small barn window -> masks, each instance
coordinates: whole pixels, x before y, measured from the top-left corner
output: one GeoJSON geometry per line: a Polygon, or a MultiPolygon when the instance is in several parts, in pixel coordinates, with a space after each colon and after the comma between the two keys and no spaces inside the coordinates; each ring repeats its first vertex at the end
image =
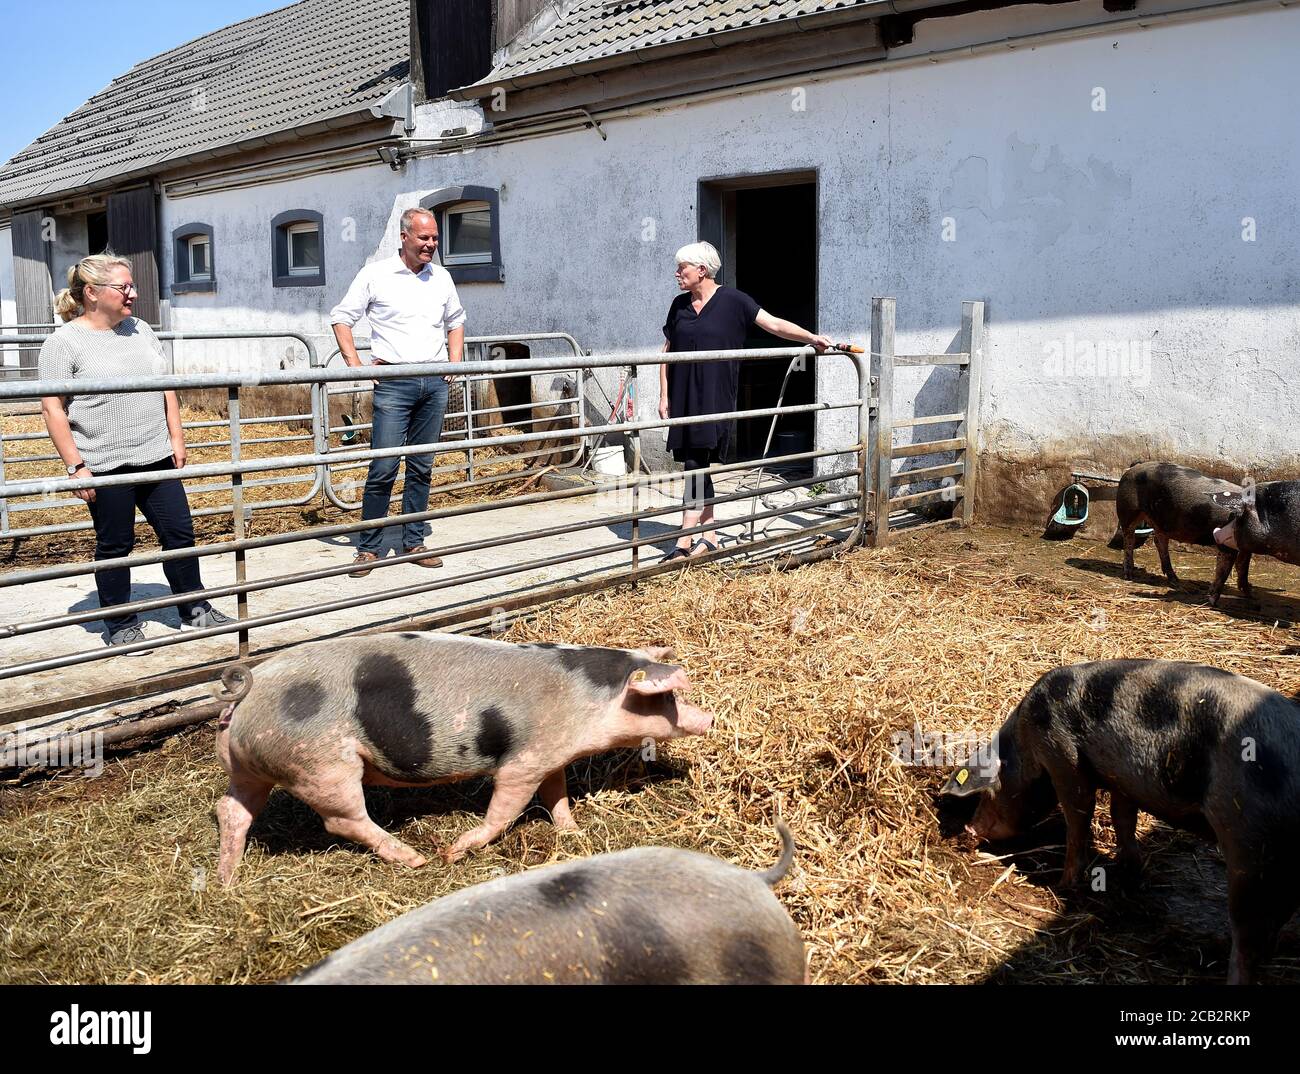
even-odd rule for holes
{"type": "Polygon", "coordinates": [[[323,232],[323,218],[320,213],[310,210],[293,210],[276,216],[273,221],[273,285],[277,287],[296,286],[323,286],[325,281],[323,232]]]}
{"type": "Polygon", "coordinates": [[[210,239],[206,236],[196,236],[187,240],[189,261],[189,277],[191,281],[202,281],[211,279],[210,266],[210,239]]]}
{"type": "Polygon", "coordinates": [[[456,283],[479,282],[500,282],[505,280],[501,254],[501,234],[498,190],[477,186],[455,186],[439,189],[421,200],[420,207],[432,212],[439,223],[441,239],[440,248],[441,260],[456,283]]]}
{"type": "Polygon", "coordinates": [[[173,282],[171,290],[175,294],[211,292],[216,291],[216,279],[213,256],[213,230],[209,224],[191,223],[173,230],[173,282]]]}
{"type": "Polygon", "coordinates": [[[443,249],[444,264],[449,265],[492,263],[492,232],[490,207],[486,202],[474,201],[451,206],[445,209],[442,231],[444,236],[443,249]]]}

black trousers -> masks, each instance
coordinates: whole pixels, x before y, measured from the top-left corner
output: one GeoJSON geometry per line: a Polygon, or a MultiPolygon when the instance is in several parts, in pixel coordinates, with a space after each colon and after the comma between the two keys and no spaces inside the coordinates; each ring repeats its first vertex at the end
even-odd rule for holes
{"type": "MultiPolygon", "coordinates": [[[[184,487],[178,478],[140,484],[97,489],[95,499],[88,504],[96,532],[95,561],[127,556],[133,551],[135,538],[135,513],[138,508],[156,534],[164,551],[194,546],[193,526],[184,487]]],[[[95,577],[101,607],[107,609],[130,601],[130,568],[117,568],[96,572],[95,577]]],[[[176,595],[202,589],[198,559],[189,558],[165,562],[162,569],[172,591],[176,595]]],[[[171,457],[153,464],[121,467],[95,476],[109,476],[175,468],[171,457]]],[[[105,616],[104,621],[110,633],[139,624],[135,612],[120,616],[105,616]]],[[[183,619],[209,607],[207,601],[178,603],[178,609],[183,619]]]]}

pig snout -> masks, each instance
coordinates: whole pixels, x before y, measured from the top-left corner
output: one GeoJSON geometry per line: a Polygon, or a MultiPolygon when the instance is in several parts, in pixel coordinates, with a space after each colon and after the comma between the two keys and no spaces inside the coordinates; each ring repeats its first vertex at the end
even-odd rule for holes
{"type": "Polygon", "coordinates": [[[1236,521],[1234,520],[1224,526],[1214,529],[1213,534],[1214,541],[1219,545],[1233,550],[1237,550],[1236,536],[1236,521]]]}
{"type": "Polygon", "coordinates": [[[983,796],[972,820],[966,827],[966,831],[981,841],[999,842],[1011,839],[1022,834],[1022,830],[1000,810],[996,793],[983,796]]]}
{"type": "Polygon", "coordinates": [[[681,735],[699,735],[707,733],[711,728],[714,718],[713,714],[688,703],[677,699],[677,719],[676,724],[681,735]]]}

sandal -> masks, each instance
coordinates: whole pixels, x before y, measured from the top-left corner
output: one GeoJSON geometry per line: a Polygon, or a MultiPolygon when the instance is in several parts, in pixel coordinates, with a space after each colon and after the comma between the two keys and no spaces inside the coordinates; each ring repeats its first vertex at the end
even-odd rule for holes
{"type": "Polygon", "coordinates": [[[716,552],[719,546],[705,539],[701,538],[695,541],[691,546],[688,555],[693,558],[697,555],[701,555],[710,552],[716,552]],[[702,547],[704,551],[697,553],[697,549],[702,547]]]}
{"type": "MultiPolygon", "coordinates": [[[[678,546],[660,560],[661,563],[683,558],[687,558],[690,554],[690,548],[678,546]]],[[[695,547],[692,544],[691,548],[695,547]]]]}

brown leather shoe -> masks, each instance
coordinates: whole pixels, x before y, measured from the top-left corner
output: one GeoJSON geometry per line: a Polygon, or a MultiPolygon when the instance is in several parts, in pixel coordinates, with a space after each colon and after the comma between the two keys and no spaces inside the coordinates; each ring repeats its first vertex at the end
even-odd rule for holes
{"type": "Polygon", "coordinates": [[[353,561],[357,568],[348,573],[348,577],[353,578],[361,578],[366,576],[371,573],[373,567],[361,565],[376,563],[380,557],[376,554],[362,551],[357,553],[353,561]]]}
{"type": "MultiPolygon", "coordinates": [[[[434,555],[430,555],[424,558],[412,561],[414,564],[422,567],[431,568],[441,567],[443,563],[442,559],[434,555]]],[[[410,548],[403,549],[406,554],[410,554],[424,552],[429,552],[425,545],[420,545],[410,548]]]]}

